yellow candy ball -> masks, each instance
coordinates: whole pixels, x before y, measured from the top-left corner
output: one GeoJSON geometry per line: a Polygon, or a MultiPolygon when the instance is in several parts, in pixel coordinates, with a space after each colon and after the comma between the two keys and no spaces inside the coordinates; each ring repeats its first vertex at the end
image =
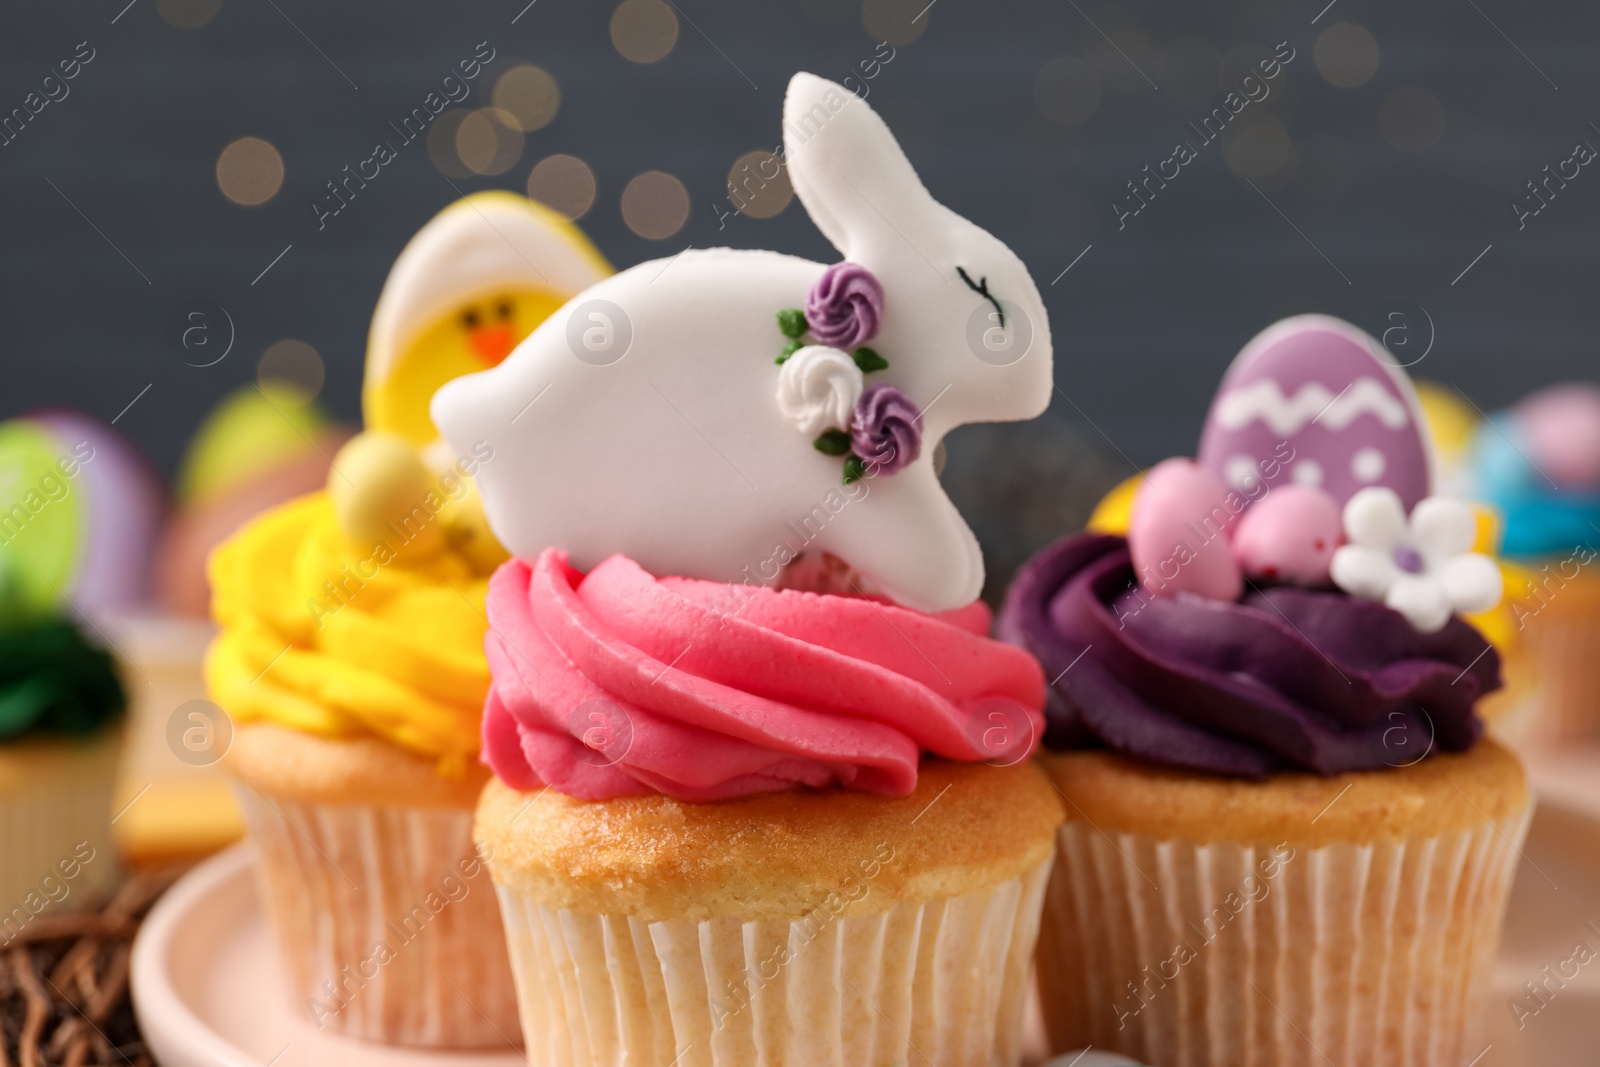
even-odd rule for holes
{"type": "Polygon", "coordinates": [[[366,548],[378,543],[387,544],[402,561],[418,562],[436,555],[446,544],[445,524],[428,505],[430,494],[437,497],[433,477],[414,447],[404,437],[391,433],[369,431],[355,436],[340,450],[329,473],[328,488],[341,529],[353,546],[366,548]]]}

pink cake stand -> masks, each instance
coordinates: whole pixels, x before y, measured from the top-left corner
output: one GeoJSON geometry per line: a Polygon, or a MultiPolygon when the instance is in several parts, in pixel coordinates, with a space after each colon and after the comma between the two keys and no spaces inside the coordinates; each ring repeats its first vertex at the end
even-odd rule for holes
{"type": "Polygon", "coordinates": [[[137,938],[132,955],[130,981],[136,1015],[150,1050],[161,1067],[501,1067],[523,1067],[525,1060],[518,1049],[487,1053],[417,1051],[369,1043],[318,1029],[286,994],[287,984],[253,878],[254,852],[248,845],[237,845],[213,857],[183,877],[152,909],[137,938]]]}

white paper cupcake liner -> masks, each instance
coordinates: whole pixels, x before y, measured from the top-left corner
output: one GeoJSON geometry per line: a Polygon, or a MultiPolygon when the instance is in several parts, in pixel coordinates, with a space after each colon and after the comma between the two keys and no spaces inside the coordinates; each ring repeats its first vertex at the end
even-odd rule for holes
{"type": "Polygon", "coordinates": [[[117,876],[118,862],[111,836],[111,809],[115,765],[120,749],[120,730],[83,743],[78,751],[51,752],[50,759],[60,765],[60,772],[41,775],[0,794],[0,948],[9,943],[39,915],[93,905],[117,876]]]}
{"type": "Polygon", "coordinates": [[[497,885],[519,994],[527,1057],[532,1067],[796,1067],[887,1067],[922,1063],[934,1067],[1014,1067],[1019,1061],[1030,966],[1050,863],[1046,861],[1023,876],[981,892],[923,903],[900,903],[879,914],[833,916],[822,910],[796,922],[779,919],[646,922],[629,916],[580,914],[551,908],[497,885]]]}
{"type": "Polygon", "coordinates": [[[1463,1067],[1482,1051],[1489,982],[1509,889],[1532,812],[1524,811],[1513,821],[1441,837],[1368,845],[1338,844],[1274,854],[1273,848],[1163,841],[1137,834],[1104,834],[1080,822],[1066,822],[1059,834],[1059,861],[1047,894],[1038,963],[1042,1007],[1053,1048],[1106,1047],[1161,1067],[1276,1067],[1289,1064],[1331,1064],[1337,1067],[1463,1067]]]}
{"type": "Polygon", "coordinates": [[[434,1048],[503,1048],[517,1043],[517,1004],[504,946],[504,936],[487,869],[474,855],[471,810],[300,803],[242,787],[236,792],[259,855],[258,870],[268,908],[276,928],[296,1005],[315,1026],[386,1044],[434,1048]]]}

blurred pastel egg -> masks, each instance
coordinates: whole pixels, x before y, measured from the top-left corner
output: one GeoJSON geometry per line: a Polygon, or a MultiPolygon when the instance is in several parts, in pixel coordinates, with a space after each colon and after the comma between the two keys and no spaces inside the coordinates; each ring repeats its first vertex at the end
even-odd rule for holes
{"type": "Polygon", "coordinates": [[[1272,490],[1242,515],[1232,540],[1234,557],[1247,576],[1305,586],[1324,586],[1330,581],[1329,568],[1341,535],[1341,513],[1331,496],[1319,488],[1291,483],[1272,490]]]}
{"type": "Polygon", "coordinates": [[[1128,545],[1135,569],[1145,587],[1160,596],[1186,592],[1213,599],[1235,601],[1242,590],[1242,575],[1231,553],[1227,535],[1239,508],[1240,494],[1231,492],[1214,473],[1189,459],[1169,459],[1152,468],[1136,493],[1128,533],[1128,545]],[[1228,505],[1230,498],[1236,503],[1232,510],[1228,505]]]}
{"type": "Polygon", "coordinates": [[[1586,383],[1571,383],[1551,387],[1532,394],[1516,405],[1514,410],[1529,457],[1542,474],[1562,490],[1592,489],[1600,486],[1600,387],[1586,383]]]}
{"type": "Polygon", "coordinates": [[[218,403],[195,430],[178,471],[178,507],[162,532],[155,554],[155,598],[170,612],[200,618],[209,616],[210,594],[204,566],[210,550],[254,516],[278,504],[323,487],[330,461],[351,431],[333,424],[318,406],[292,387],[271,381],[241,386],[218,403]]]}
{"type": "Polygon", "coordinates": [[[130,441],[112,427],[91,416],[64,410],[50,410],[0,424],[0,556],[6,556],[4,570],[17,585],[6,593],[37,610],[73,609],[90,615],[132,608],[147,596],[150,557],[168,497],[160,476],[130,441]]]}
{"type": "Polygon", "coordinates": [[[1340,507],[1359,490],[1373,485],[1394,489],[1408,510],[1431,492],[1431,456],[1416,394],[1407,376],[1385,358],[1382,344],[1349,323],[1323,315],[1302,315],[1275,323],[1247,344],[1226,373],[1206,420],[1198,460],[1231,487],[1248,491],[1257,477],[1270,488],[1292,483],[1315,486],[1327,492],[1340,507]]]}

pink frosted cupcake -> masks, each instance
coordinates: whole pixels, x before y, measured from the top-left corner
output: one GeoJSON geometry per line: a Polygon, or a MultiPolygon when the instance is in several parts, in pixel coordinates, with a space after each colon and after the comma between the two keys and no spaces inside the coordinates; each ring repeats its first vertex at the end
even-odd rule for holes
{"type": "Polygon", "coordinates": [[[515,557],[490,582],[491,690],[484,717],[484,756],[496,775],[480,799],[476,827],[501,897],[530,1063],[753,1066],[1016,1063],[1030,960],[1061,807],[1046,777],[1027,759],[1037,741],[1045,682],[1031,656],[989,638],[979,550],[938,484],[931,458],[943,433],[962,422],[1031,417],[1050,397],[1050,352],[1043,306],[1024,266],[997,240],[932,201],[878,117],[841,86],[797,74],[785,104],[786,163],[799,196],[846,259],[830,266],[764,252],[694,251],[626,271],[580,295],[493,371],[451,383],[436,397],[433,415],[453,444],[484,438],[496,452],[479,476],[490,526],[515,557]]]}

